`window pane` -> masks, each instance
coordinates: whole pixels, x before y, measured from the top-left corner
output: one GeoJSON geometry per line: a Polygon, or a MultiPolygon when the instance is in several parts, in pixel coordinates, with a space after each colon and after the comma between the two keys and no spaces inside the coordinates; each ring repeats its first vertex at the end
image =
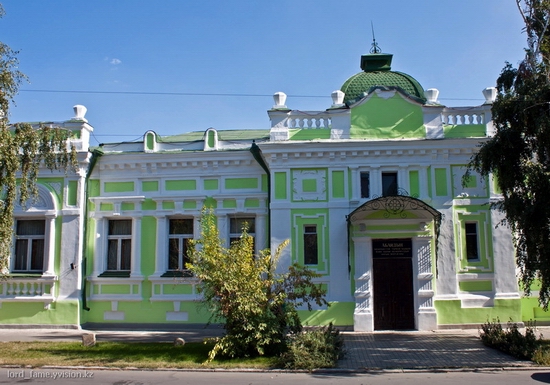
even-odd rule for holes
{"type": "Polygon", "coordinates": [[[233,234],[238,234],[242,233],[243,227],[245,223],[248,225],[248,232],[252,234],[255,233],[255,218],[251,217],[247,217],[249,218],[230,218],[230,233],[233,234]]]}
{"type": "Polygon", "coordinates": [[[478,238],[477,223],[465,223],[466,241],[466,255],[468,260],[475,260],[479,259],[478,244],[478,238]]]}
{"type": "Polygon", "coordinates": [[[16,234],[21,236],[26,235],[45,235],[45,220],[17,220],[17,227],[16,234]]]}
{"type": "Polygon", "coordinates": [[[392,172],[388,173],[382,173],[382,190],[383,196],[393,196],[397,195],[398,188],[397,181],[397,173],[395,172],[392,172]]]}
{"type": "Polygon", "coordinates": [[[131,235],[132,220],[109,220],[109,235],[131,235]]]}
{"type": "Polygon", "coordinates": [[[183,265],[180,267],[183,269],[187,269],[186,264],[190,262],[187,253],[189,245],[190,239],[184,239],[182,243],[183,244],[183,248],[182,253],[183,265]]]}
{"type": "Polygon", "coordinates": [[[14,270],[27,270],[27,256],[28,240],[24,239],[16,240],[15,245],[15,263],[14,270]]]}
{"type": "Polygon", "coordinates": [[[179,265],[179,240],[177,239],[169,239],[169,254],[168,269],[171,270],[177,270],[180,268],[179,265]]]}
{"type": "Polygon", "coordinates": [[[131,240],[129,239],[125,239],[121,240],[121,255],[120,270],[130,270],[131,268],[131,240]]]}
{"type": "Polygon", "coordinates": [[[193,235],[193,219],[171,219],[169,225],[169,234],[184,234],[193,235]]]}
{"type": "Polygon", "coordinates": [[[44,250],[44,239],[33,239],[32,242],[31,259],[31,263],[30,270],[34,270],[41,271],[43,270],[44,250]]]}
{"type": "Polygon", "coordinates": [[[309,264],[318,264],[318,255],[317,234],[317,230],[316,226],[305,226],[303,240],[304,238],[304,264],[308,265],[309,264]]]}
{"type": "Polygon", "coordinates": [[[362,172],[361,171],[360,176],[361,197],[362,198],[366,198],[370,197],[370,174],[367,172],[362,172]]]}
{"type": "Polygon", "coordinates": [[[109,240],[108,243],[108,247],[107,266],[107,270],[116,270],[118,269],[117,262],[118,240],[109,240]]]}

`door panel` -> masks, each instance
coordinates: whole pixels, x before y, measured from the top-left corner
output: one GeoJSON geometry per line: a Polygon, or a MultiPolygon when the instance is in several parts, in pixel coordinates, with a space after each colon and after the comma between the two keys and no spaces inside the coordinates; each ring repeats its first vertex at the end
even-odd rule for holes
{"type": "Polygon", "coordinates": [[[373,302],[374,330],[401,330],[414,329],[414,306],[412,272],[412,258],[373,258],[373,302]]]}

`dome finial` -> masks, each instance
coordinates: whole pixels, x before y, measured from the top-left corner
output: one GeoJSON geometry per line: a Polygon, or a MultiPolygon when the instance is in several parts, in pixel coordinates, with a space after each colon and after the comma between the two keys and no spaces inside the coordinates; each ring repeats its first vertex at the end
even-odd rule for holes
{"type": "Polygon", "coordinates": [[[376,54],[381,53],[381,50],[377,43],[375,39],[374,29],[372,21],[371,22],[371,27],[372,31],[373,41],[371,45],[370,53],[372,54],[376,54]]]}

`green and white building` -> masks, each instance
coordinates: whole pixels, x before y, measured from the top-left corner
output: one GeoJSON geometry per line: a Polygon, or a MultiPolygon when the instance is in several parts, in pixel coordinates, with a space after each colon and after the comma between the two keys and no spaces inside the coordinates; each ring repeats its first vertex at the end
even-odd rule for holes
{"type": "Polygon", "coordinates": [[[239,235],[243,222],[248,222],[258,250],[275,246],[287,239],[291,240],[281,259],[281,269],[297,261],[322,274],[318,281],[326,287],[330,307],[301,312],[305,324],[352,325],[356,331],[395,329],[428,330],[476,325],[495,318],[518,321],[548,319],[535,298],[522,298],[518,286],[510,229],[498,225],[504,217],[488,204],[501,198],[494,182],[474,174],[462,183],[465,167],[480,142],[493,135],[491,104],[497,92],[494,88],[484,89],[485,103],[477,107],[447,107],[439,103],[437,89],[425,90],[412,76],[391,70],[392,55],[376,53],[361,56],[361,72],[350,77],[332,96],[332,103],[319,112],[288,109],[284,92],[274,94],[275,105],[268,111],[271,127],[265,130],[219,131],[212,129],[164,138],[149,130],[140,142],[106,144],[89,150],[89,135],[93,128],[85,121],[85,108],[77,105],[75,118],[59,124],[74,131],[81,171],[73,175],[44,173],[40,181],[40,199],[31,207],[16,212],[14,252],[10,267],[11,277],[0,284],[0,320],[2,324],[67,326],[121,324],[177,325],[206,323],[209,316],[198,304],[197,280],[185,271],[187,240],[200,236],[199,220],[203,206],[212,206],[226,244],[239,235]],[[43,263],[32,263],[43,254],[43,263]]]}

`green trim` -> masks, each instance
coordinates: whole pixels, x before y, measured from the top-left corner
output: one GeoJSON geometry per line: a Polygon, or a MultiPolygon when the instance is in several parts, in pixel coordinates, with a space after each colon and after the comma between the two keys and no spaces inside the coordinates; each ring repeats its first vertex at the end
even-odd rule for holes
{"type": "Polygon", "coordinates": [[[456,245],[456,252],[460,272],[490,272],[494,271],[491,215],[487,207],[488,206],[473,205],[469,206],[456,206],[453,208],[454,226],[456,245]],[[478,242],[479,260],[468,260],[466,257],[466,245],[465,224],[468,222],[476,222],[478,231],[478,242]]]}
{"type": "Polygon", "coordinates": [[[343,198],[345,198],[345,175],[344,171],[332,171],[332,197],[336,199],[343,198]]]}
{"type": "Polygon", "coordinates": [[[324,274],[328,274],[330,270],[330,263],[329,252],[330,248],[329,219],[329,209],[296,209],[291,210],[292,226],[291,242],[292,248],[292,261],[304,266],[304,230],[306,225],[316,225],[317,231],[318,264],[313,265],[307,265],[310,269],[324,274]]]}
{"type": "Polygon", "coordinates": [[[486,126],[481,124],[450,125],[444,124],[443,126],[444,138],[461,138],[482,137],[486,137],[486,126]]]}
{"type": "Polygon", "coordinates": [[[237,207],[237,203],[235,199],[224,199],[223,201],[222,208],[227,209],[232,209],[237,207]]]}
{"type": "Polygon", "coordinates": [[[217,179],[207,179],[203,181],[205,191],[206,190],[218,190],[219,186],[219,180],[217,179]]]}
{"type": "Polygon", "coordinates": [[[214,148],[215,144],[216,132],[213,130],[209,130],[208,133],[207,142],[207,146],[210,148],[214,148]]]}
{"type": "Polygon", "coordinates": [[[134,182],[132,181],[130,182],[104,182],[104,189],[105,193],[126,192],[133,192],[134,190],[134,182]]]}
{"type": "Polygon", "coordinates": [[[228,189],[258,189],[259,185],[259,181],[258,178],[229,178],[225,179],[225,188],[228,189]]]}
{"type": "Polygon", "coordinates": [[[157,181],[143,181],[142,184],[142,191],[147,192],[158,191],[159,189],[159,182],[157,181]]]}
{"type": "Polygon", "coordinates": [[[433,302],[437,313],[437,321],[439,325],[444,325],[449,324],[453,325],[468,324],[481,324],[497,318],[504,322],[509,320],[518,321],[521,319],[521,299],[494,299],[494,307],[462,308],[460,300],[437,300],[433,302]]]}
{"type": "Polygon", "coordinates": [[[414,197],[419,197],[420,195],[419,171],[415,170],[411,170],[410,172],[409,170],[409,184],[410,182],[409,191],[410,195],[414,197]]]}
{"type": "Polygon", "coordinates": [[[166,180],[165,183],[165,189],[168,191],[173,191],[196,190],[197,188],[197,184],[196,180],[166,180]]]}
{"type": "Polygon", "coordinates": [[[336,326],[350,326],[354,324],[353,318],[355,307],[355,302],[331,302],[329,307],[325,310],[314,310],[316,311],[299,310],[298,313],[304,326],[310,326],[327,325],[331,323],[336,326]]]}
{"type": "Polygon", "coordinates": [[[309,129],[288,129],[289,135],[289,140],[302,140],[306,141],[313,140],[326,139],[330,139],[331,135],[331,129],[316,129],[313,128],[309,129]]]}
{"type": "Polygon", "coordinates": [[[192,294],[193,292],[193,286],[189,284],[184,284],[173,283],[169,284],[163,284],[162,287],[162,294],[168,295],[175,294],[185,295],[192,294]]]}
{"type": "Polygon", "coordinates": [[[141,205],[141,209],[145,211],[150,210],[156,210],[157,208],[157,203],[151,199],[146,199],[141,205]]]}
{"type": "Polygon", "coordinates": [[[100,203],[99,211],[113,211],[114,209],[114,205],[111,203],[100,203]]]}
{"type": "Polygon", "coordinates": [[[151,132],[148,132],[146,135],[145,140],[145,144],[146,148],[148,151],[152,151],[154,150],[155,140],[155,134],[151,132]]]}
{"type": "Polygon", "coordinates": [[[435,181],[435,190],[436,196],[447,196],[448,194],[448,180],[447,169],[445,168],[436,168],[434,169],[435,181]]]}
{"type": "Polygon", "coordinates": [[[260,207],[260,203],[259,199],[253,198],[246,198],[245,200],[244,207],[247,208],[258,208],[260,207]]]}
{"type": "Polygon", "coordinates": [[[480,280],[478,281],[463,281],[459,282],[459,290],[465,292],[491,292],[493,289],[493,282],[489,280],[480,280]]]}
{"type": "Polygon", "coordinates": [[[308,192],[317,192],[317,179],[303,179],[302,182],[302,191],[307,193],[308,192]]]}
{"type": "Polygon", "coordinates": [[[78,181],[69,181],[67,186],[68,190],[67,195],[67,205],[72,206],[76,206],[78,201],[77,199],[78,189],[78,181]]]}
{"type": "Polygon", "coordinates": [[[275,172],[274,175],[274,197],[277,201],[278,199],[282,200],[286,200],[287,198],[287,173],[285,172],[275,172]]]}
{"type": "Polygon", "coordinates": [[[135,204],[131,202],[122,202],[121,206],[121,210],[124,211],[133,211],[135,208],[135,204]]]}
{"type": "Polygon", "coordinates": [[[131,294],[131,285],[125,284],[105,284],[101,285],[101,294],[131,294]]]}
{"type": "Polygon", "coordinates": [[[162,209],[165,210],[174,210],[175,208],[175,202],[169,202],[166,201],[162,202],[162,209]]]}

